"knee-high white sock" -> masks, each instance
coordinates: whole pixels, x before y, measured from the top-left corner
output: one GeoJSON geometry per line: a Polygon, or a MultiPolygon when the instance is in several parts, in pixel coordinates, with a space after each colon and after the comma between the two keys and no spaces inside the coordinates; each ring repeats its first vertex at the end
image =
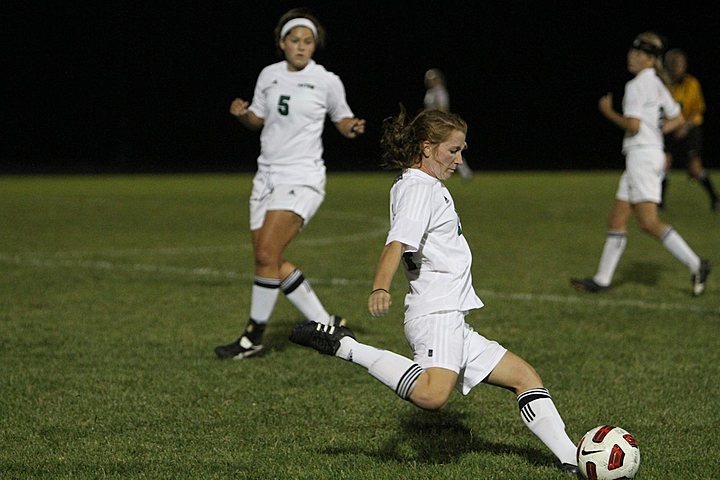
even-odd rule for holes
{"type": "Polygon", "coordinates": [[[667,230],[662,234],[660,239],[665,248],[669,251],[679,260],[688,267],[691,272],[695,274],[699,273],[701,261],[699,257],[695,253],[687,244],[681,236],[670,226],[668,226],[667,230]]]}
{"type": "Polygon", "coordinates": [[[340,347],[336,353],[336,356],[360,365],[368,369],[368,373],[392,390],[403,399],[408,400],[418,378],[423,372],[422,368],[411,360],[395,353],[363,344],[350,337],[343,337],[340,342],[340,347]]]}
{"type": "Polygon", "coordinates": [[[250,318],[259,324],[263,324],[267,323],[275,305],[279,292],[280,280],[256,276],[253,284],[251,302],[250,318]]]}
{"type": "Polygon", "coordinates": [[[526,425],[556,456],[562,463],[576,464],[576,447],[565,432],[565,426],[547,390],[542,388],[528,390],[519,395],[517,399],[522,420],[526,425]]]}
{"type": "Polygon", "coordinates": [[[625,233],[621,232],[608,231],[607,238],[602,253],[597,272],[593,279],[598,285],[605,286],[609,286],[611,282],[616,268],[627,244],[627,238],[625,233]]]}
{"type": "Polygon", "coordinates": [[[330,316],[323,306],[316,294],[299,269],[296,269],[283,280],[280,286],[286,297],[308,320],[314,321],[324,324],[329,324],[330,320],[330,316]]]}

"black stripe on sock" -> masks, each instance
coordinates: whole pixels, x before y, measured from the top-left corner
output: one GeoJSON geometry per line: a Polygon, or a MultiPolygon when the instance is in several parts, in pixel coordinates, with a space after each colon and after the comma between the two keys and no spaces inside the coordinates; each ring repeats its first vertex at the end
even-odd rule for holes
{"type": "Polygon", "coordinates": [[[540,388],[542,389],[533,389],[525,392],[518,396],[517,399],[520,410],[522,411],[525,406],[529,403],[535,400],[542,398],[551,398],[549,393],[546,389],[540,388]]]}
{"type": "Polygon", "coordinates": [[[665,241],[666,239],[671,233],[674,230],[672,226],[668,226],[668,228],[662,234],[660,238],[660,241],[661,243],[665,241]]]}
{"type": "Polygon", "coordinates": [[[255,276],[254,281],[254,285],[266,288],[272,289],[276,289],[280,287],[280,281],[277,279],[272,279],[260,277],[255,276]]]}
{"type": "Polygon", "coordinates": [[[305,282],[304,275],[298,270],[296,270],[288,276],[280,285],[283,292],[286,295],[291,293],[301,285],[305,282]]]}
{"type": "Polygon", "coordinates": [[[397,387],[395,391],[397,395],[406,400],[407,400],[410,393],[417,379],[423,372],[422,368],[418,364],[413,364],[401,377],[398,383],[397,387]]]}
{"type": "Polygon", "coordinates": [[[520,409],[521,416],[522,415],[526,422],[530,423],[534,419],[536,415],[529,404],[520,409]]]}

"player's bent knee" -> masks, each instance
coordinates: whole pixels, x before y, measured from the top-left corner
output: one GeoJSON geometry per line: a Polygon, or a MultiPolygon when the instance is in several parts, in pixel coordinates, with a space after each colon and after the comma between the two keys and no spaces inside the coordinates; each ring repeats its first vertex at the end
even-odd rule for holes
{"type": "Polygon", "coordinates": [[[281,256],[276,252],[272,249],[264,245],[259,244],[255,251],[255,265],[264,267],[273,266],[279,265],[281,260],[281,256]]]}
{"type": "Polygon", "coordinates": [[[417,406],[426,410],[439,410],[447,404],[449,399],[449,393],[433,392],[413,391],[409,399],[417,406]]]}

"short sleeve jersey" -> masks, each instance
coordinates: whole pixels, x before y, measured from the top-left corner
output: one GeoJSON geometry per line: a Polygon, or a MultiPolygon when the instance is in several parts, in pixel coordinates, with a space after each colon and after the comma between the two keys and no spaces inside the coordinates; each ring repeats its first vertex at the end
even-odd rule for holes
{"type": "Polygon", "coordinates": [[[397,241],[405,245],[402,264],[409,284],[409,291],[405,298],[406,321],[419,316],[442,311],[481,309],[483,304],[474,291],[471,272],[472,256],[468,243],[463,235],[460,221],[451,195],[443,183],[418,169],[406,169],[398,178],[390,190],[390,230],[385,244],[397,241]]]}
{"type": "Polygon", "coordinates": [[[693,115],[693,123],[696,125],[702,125],[704,118],[703,118],[706,107],[705,101],[699,81],[693,76],[689,74],[685,74],[682,80],[678,83],[671,85],[671,93],[673,97],[681,106],[684,117],[689,120],[693,115]]]}
{"type": "Polygon", "coordinates": [[[626,134],[623,141],[623,152],[627,152],[629,149],[641,147],[652,147],[663,148],[663,135],[661,131],[661,122],[663,118],[673,118],[680,114],[680,106],[672,97],[668,90],[652,68],[647,68],[638,73],[635,77],[626,84],[623,100],[623,113],[624,117],[636,118],[640,120],[640,130],[634,135],[626,134]]]}
{"type": "Polygon", "coordinates": [[[303,70],[296,72],[288,71],[287,62],[283,61],[264,67],[258,78],[250,110],[264,121],[261,137],[261,151],[258,161],[259,167],[270,167],[276,176],[275,183],[303,183],[303,178],[324,172],[322,135],[326,114],[334,122],[353,117],[353,113],[347,103],[344,87],[339,77],[311,60],[303,70]]]}

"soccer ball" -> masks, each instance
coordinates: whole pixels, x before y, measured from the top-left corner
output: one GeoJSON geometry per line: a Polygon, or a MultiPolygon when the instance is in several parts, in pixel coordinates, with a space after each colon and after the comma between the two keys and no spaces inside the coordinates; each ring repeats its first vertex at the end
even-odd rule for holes
{"type": "Polygon", "coordinates": [[[640,451],[637,443],[633,436],[624,429],[610,425],[603,425],[595,428],[586,433],[580,441],[577,448],[577,458],[578,466],[585,479],[592,480],[609,480],[634,478],[640,466],[640,451]]]}

